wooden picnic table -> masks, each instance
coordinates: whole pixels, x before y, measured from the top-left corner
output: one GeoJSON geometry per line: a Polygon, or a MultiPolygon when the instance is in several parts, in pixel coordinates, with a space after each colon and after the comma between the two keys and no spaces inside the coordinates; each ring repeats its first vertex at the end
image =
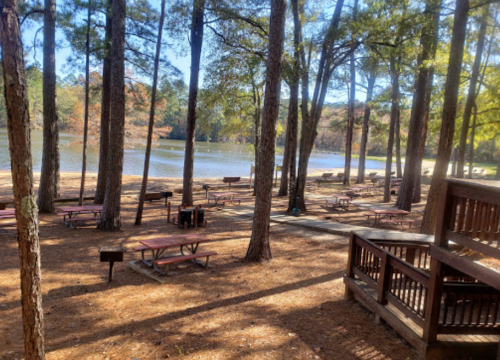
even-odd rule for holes
{"type": "Polygon", "coordinates": [[[231,203],[234,199],[234,195],[235,196],[239,194],[235,192],[212,192],[214,193],[210,193],[208,199],[208,203],[210,200],[210,198],[213,198],[216,206],[220,200],[226,199],[231,201],[231,203]]]}
{"type": "Polygon", "coordinates": [[[158,267],[156,263],[162,256],[167,249],[179,246],[182,257],[188,258],[195,254],[200,243],[207,242],[211,239],[203,235],[193,234],[186,234],[160,238],[143,240],[139,241],[144,247],[140,248],[136,248],[136,250],[141,250],[143,263],[153,268],[160,273],[164,273],[158,267]],[[145,250],[151,250],[151,258],[145,258],[144,253],[145,250]]]}
{"type": "MultiPolygon", "coordinates": [[[[372,212],[374,217],[375,217],[375,221],[374,224],[378,224],[382,218],[387,217],[391,219],[394,217],[397,218],[403,217],[408,215],[412,213],[402,210],[394,209],[396,210],[384,209],[370,209],[370,212],[372,212]]],[[[367,215],[368,217],[373,215],[367,215]]]]}
{"type": "Polygon", "coordinates": [[[15,214],[15,209],[6,209],[4,210],[0,210],[0,216],[16,215],[15,214]]]}
{"type": "Polygon", "coordinates": [[[85,218],[85,220],[90,220],[95,219],[101,214],[103,207],[102,205],[91,205],[87,206],[71,206],[59,207],[58,209],[63,212],[59,214],[63,216],[63,220],[66,225],[69,225],[75,221],[67,221],[65,216],[68,216],[68,220],[75,220],[76,217],[81,214],[87,214],[91,213],[95,216],[92,218],[85,218]]]}
{"type": "Polygon", "coordinates": [[[335,201],[326,199],[326,203],[328,207],[328,204],[332,204],[333,207],[339,207],[345,210],[347,210],[352,200],[350,197],[342,195],[332,195],[335,199],[335,201]]]}

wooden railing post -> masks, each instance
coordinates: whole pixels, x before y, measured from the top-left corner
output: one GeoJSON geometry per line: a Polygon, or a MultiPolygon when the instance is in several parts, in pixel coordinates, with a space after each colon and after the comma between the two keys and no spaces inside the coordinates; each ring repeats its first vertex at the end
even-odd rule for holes
{"type": "MultiPolygon", "coordinates": [[[[354,273],[353,268],[355,263],[356,249],[355,240],[355,236],[351,231],[350,236],[348,254],[348,258],[346,276],[348,278],[352,278],[354,277],[354,273]]],[[[345,286],[345,292],[344,296],[347,300],[348,299],[352,298],[354,294],[353,293],[349,288],[347,284],[345,286]]]]}
{"type": "Polygon", "coordinates": [[[441,262],[435,259],[431,259],[431,270],[429,284],[427,294],[427,300],[425,306],[425,314],[423,334],[423,340],[427,343],[434,343],[437,339],[441,299],[442,298],[443,282],[442,266],[441,262]]]}
{"type": "Polygon", "coordinates": [[[390,272],[389,257],[388,253],[384,252],[381,259],[380,273],[378,287],[377,301],[381,304],[386,305],[387,301],[385,295],[385,294],[390,288],[391,276],[390,272]]]}
{"type": "Polygon", "coordinates": [[[411,247],[411,249],[408,245],[406,252],[406,256],[405,261],[414,266],[416,251],[416,247],[411,247]]]}

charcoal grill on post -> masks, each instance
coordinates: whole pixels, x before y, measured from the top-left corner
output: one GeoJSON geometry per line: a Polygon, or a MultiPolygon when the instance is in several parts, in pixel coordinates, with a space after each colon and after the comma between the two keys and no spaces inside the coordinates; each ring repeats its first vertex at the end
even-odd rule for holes
{"type": "Polygon", "coordinates": [[[206,193],[206,198],[208,198],[208,192],[210,188],[210,185],[206,184],[205,183],[202,187],[204,191],[205,189],[206,193]]]}
{"type": "Polygon", "coordinates": [[[173,197],[173,192],[169,191],[162,191],[161,193],[160,191],[161,197],[165,198],[165,205],[166,207],[168,203],[168,199],[169,197],[173,197]]]}
{"type": "Polygon", "coordinates": [[[110,264],[108,281],[111,282],[113,278],[113,270],[114,262],[123,262],[123,255],[126,251],[126,249],[122,247],[114,246],[104,246],[99,249],[100,255],[100,262],[109,262],[110,264]]]}

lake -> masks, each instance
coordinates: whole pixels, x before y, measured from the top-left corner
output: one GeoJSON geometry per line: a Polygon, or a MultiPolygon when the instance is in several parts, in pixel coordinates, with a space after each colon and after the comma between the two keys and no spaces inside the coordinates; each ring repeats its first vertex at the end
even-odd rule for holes
{"type": "MultiPolygon", "coordinates": [[[[195,148],[194,177],[249,176],[250,166],[254,161],[253,148],[248,145],[241,144],[196,142],[195,148]]],[[[159,146],[152,149],[149,173],[150,177],[170,177],[179,178],[183,177],[184,149],[185,140],[160,139],[159,146]]],[[[60,134],[60,146],[61,172],[77,172],[81,171],[82,144],[77,142],[82,138],[69,134],[60,134]]],[[[309,169],[328,169],[344,167],[344,156],[332,153],[318,152],[312,152],[309,163],[309,169]]],[[[142,175],[145,155],[145,147],[126,149],[124,157],[124,174],[131,175],[142,175]]],[[[34,172],[38,172],[41,168],[43,135],[42,131],[36,130],[31,133],[34,172]]],[[[0,169],[10,169],[10,160],[8,145],[7,129],[0,129],[0,169]]],[[[87,164],[87,172],[98,172],[99,151],[98,146],[88,147],[87,164]]],[[[366,169],[385,169],[385,163],[381,161],[366,160],[366,169]]],[[[282,149],[278,149],[276,160],[277,165],[282,163],[282,149]]],[[[352,160],[352,168],[356,170],[358,163],[358,158],[352,160]]]]}

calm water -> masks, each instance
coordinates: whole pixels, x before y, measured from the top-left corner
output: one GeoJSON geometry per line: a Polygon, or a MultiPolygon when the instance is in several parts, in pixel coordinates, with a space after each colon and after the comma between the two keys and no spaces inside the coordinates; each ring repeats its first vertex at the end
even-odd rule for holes
{"type": "MultiPolygon", "coordinates": [[[[196,142],[195,148],[194,177],[249,176],[250,166],[254,162],[253,149],[246,145],[237,144],[196,142]]],[[[160,145],[152,150],[150,168],[149,173],[151,177],[182,177],[183,173],[184,151],[184,141],[178,140],[159,140],[160,145]]],[[[82,145],[77,143],[78,137],[61,133],[60,138],[61,172],[77,172],[81,170],[82,145]]],[[[143,147],[134,149],[126,149],[124,159],[124,174],[131,175],[142,175],[144,163],[145,151],[143,147]]],[[[310,156],[309,169],[328,169],[344,167],[344,156],[330,153],[314,153],[310,156]]],[[[40,171],[42,155],[42,131],[32,131],[32,144],[33,164],[35,171],[40,171]]],[[[0,129],[0,169],[10,169],[10,160],[8,148],[7,129],[0,129]]],[[[98,146],[88,148],[87,172],[98,172],[98,146]]],[[[386,166],[384,162],[367,160],[366,169],[382,169],[386,166]]],[[[282,154],[276,154],[276,164],[282,164],[282,154]]],[[[352,167],[357,168],[358,160],[353,158],[352,167]]]]}

